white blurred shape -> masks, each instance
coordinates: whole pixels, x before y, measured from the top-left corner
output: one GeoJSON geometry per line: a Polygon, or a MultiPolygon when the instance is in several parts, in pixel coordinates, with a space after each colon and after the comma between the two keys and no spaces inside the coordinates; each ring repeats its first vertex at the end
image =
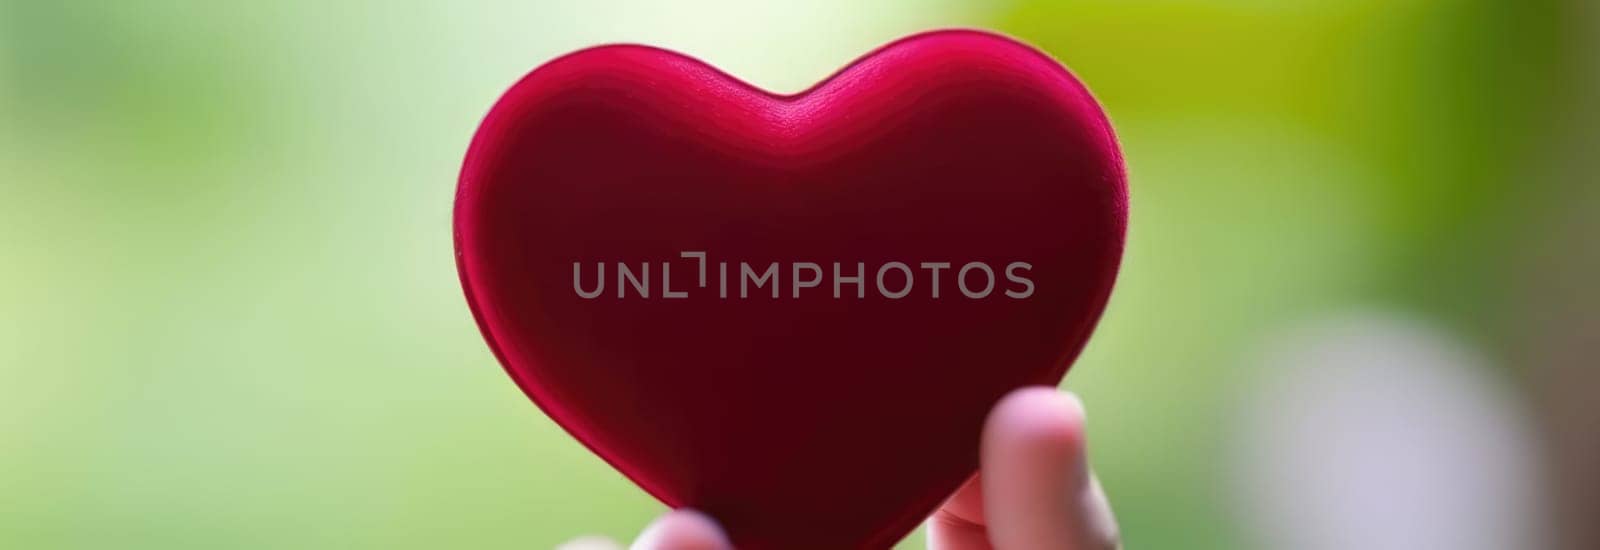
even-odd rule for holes
{"type": "Polygon", "coordinates": [[[1372,550],[1495,550],[1545,547],[1536,541],[1538,465],[1524,411],[1502,382],[1493,378],[1480,357],[1447,336],[1418,323],[1385,316],[1367,315],[1317,323],[1271,343],[1265,355],[1268,382],[1246,397],[1235,483],[1245,522],[1263,548],[1307,550],[1361,549],[1372,550]]]}

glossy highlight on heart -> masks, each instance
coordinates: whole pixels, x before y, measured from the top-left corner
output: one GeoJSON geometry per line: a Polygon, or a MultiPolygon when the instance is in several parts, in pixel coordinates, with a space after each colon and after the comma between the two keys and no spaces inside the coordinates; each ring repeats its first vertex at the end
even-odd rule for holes
{"type": "Polygon", "coordinates": [[[502,95],[477,130],[460,175],[454,223],[458,268],[470,308],[492,351],[519,387],[558,424],[639,486],[669,506],[701,509],[722,523],[740,549],[886,548],[909,532],[976,470],[980,426],[990,407],[1010,389],[1059,382],[1088,339],[1110,296],[1123,249],[1127,210],[1124,164],[1109,122],[1089,91],[1057,61],[1012,39],[977,31],[938,31],[905,38],[872,52],[807,91],[789,96],[764,92],[685,55],[646,46],[601,46],[563,56],[532,71],[502,95]]]}

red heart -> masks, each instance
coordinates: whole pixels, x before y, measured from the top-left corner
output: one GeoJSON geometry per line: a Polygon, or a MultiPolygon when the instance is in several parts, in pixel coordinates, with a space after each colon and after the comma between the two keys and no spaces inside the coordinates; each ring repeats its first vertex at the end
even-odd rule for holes
{"type": "Polygon", "coordinates": [[[975,471],[980,424],[996,399],[1017,386],[1057,383],[1088,338],[1110,294],[1124,244],[1126,195],[1123,161],[1108,122],[1091,94],[1055,60],[1010,39],[972,31],[940,31],[902,39],[862,58],[813,89],[789,97],[764,92],[684,55],[642,46],[604,46],[566,55],[533,71],[505,93],[483,121],[466,156],[455,204],[457,263],[471,310],[494,353],[523,391],[578,440],[668,506],[700,508],[723,523],[740,549],[885,548],[902,537],[975,471]]]}

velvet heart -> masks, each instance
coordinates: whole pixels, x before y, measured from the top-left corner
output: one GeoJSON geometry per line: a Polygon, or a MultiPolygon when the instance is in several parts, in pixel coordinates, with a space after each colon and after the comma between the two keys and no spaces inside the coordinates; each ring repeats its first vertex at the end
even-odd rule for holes
{"type": "Polygon", "coordinates": [[[1091,334],[1111,291],[1125,241],[1126,189],[1122,157],[1103,110],[1079,81],[1052,58],[1013,40],[975,31],[938,31],[902,39],[869,54],[807,91],[787,96],[761,91],[688,56],[644,46],[603,46],[565,55],[530,72],[499,99],[475,133],[460,176],[454,223],[459,272],[472,313],[495,356],[527,395],[579,441],[666,505],[702,510],[722,523],[739,549],[887,548],[905,535],[976,471],[981,424],[992,405],[1010,389],[1059,382],[1091,334]]]}

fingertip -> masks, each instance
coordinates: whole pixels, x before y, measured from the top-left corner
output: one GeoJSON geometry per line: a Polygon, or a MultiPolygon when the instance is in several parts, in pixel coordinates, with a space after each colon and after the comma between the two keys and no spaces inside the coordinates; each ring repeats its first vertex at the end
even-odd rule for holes
{"type": "Polygon", "coordinates": [[[1084,408],[1078,397],[1046,387],[1021,388],[1001,399],[986,422],[981,453],[984,507],[990,538],[998,548],[1114,548],[1114,522],[1089,470],[1084,432],[1084,408]]]}
{"type": "Polygon", "coordinates": [[[731,550],[732,546],[727,537],[713,519],[697,511],[688,509],[681,509],[670,512],[659,518],[644,530],[630,550],[731,550]]]}
{"type": "Polygon", "coordinates": [[[991,416],[1024,417],[1045,416],[1071,423],[1081,424],[1085,417],[1083,402],[1074,393],[1061,391],[1047,386],[1029,386],[1014,390],[1006,395],[997,403],[991,416]]]}
{"type": "Polygon", "coordinates": [[[1084,425],[1086,419],[1084,406],[1078,396],[1048,387],[1027,387],[1014,391],[1002,398],[988,418],[984,432],[984,447],[986,451],[1022,453],[1031,456],[1046,456],[1058,459],[1075,459],[1084,455],[1086,444],[1084,425]]]}

